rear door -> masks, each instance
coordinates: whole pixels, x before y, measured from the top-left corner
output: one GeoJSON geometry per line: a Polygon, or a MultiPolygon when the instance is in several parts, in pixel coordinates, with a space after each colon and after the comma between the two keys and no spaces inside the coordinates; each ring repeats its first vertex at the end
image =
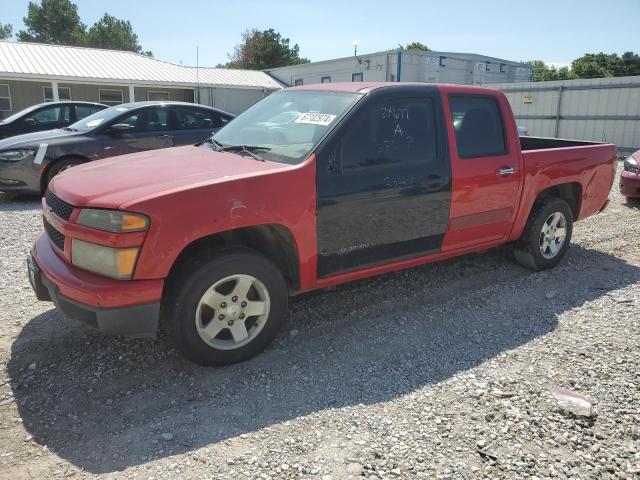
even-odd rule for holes
{"type": "Polygon", "coordinates": [[[451,218],[443,249],[445,251],[484,243],[504,240],[509,233],[513,222],[522,181],[521,161],[518,138],[507,101],[500,96],[476,94],[450,93],[447,99],[447,106],[452,143],[454,147],[452,153],[453,184],[451,218]]]}
{"type": "Polygon", "coordinates": [[[182,107],[172,107],[171,109],[176,116],[177,128],[174,133],[176,145],[188,145],[197,143],[203,141],[222,127],[229,121],[229,118],[211,110],[194,107],[180,106],[182,107]]]}
{"type": "Polygon", "coordinates": [[[438,91],[433,86],[379,89],[368,94],[323,143],[317,154],[317,206],[318,276],[322,277],[406,258],[431,254],[440,251],[449,216],[451,179],[449,155],[444,128],[444,116],[438,91]]]}

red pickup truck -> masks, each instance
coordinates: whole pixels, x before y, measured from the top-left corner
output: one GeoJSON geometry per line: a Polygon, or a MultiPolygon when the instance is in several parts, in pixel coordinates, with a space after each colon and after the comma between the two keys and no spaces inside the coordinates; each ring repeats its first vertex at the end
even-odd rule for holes
{"type": "Polygon", "coordinates": [[[181,352],[197,363],[213,365],[242,361],[260,352],[274,338],[286,315],[289,295],[457,256],[513,242],[516,260],[535,271],[556,266],[569,245],[573,222],[604,210],[614,177],[616,153],[615,145],[520,136],[506,97],[497,90],[464,86],[393,83],[320,84],[286,89],[261,100],[201,145],[133,154],[74,167],[54,179],[43,200],[44,232],[37,238],[28,264],[31,282],[39,300],[52,300],[65,316],[79,319],[105,332],[137,336],[153,336],[161,322],[181,352]]]}

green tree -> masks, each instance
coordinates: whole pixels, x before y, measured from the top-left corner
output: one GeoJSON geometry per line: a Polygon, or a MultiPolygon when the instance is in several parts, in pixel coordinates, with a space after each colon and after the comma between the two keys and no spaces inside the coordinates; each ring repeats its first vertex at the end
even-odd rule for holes
{"type": "Polygon", "coordinates": [[[290,40],[283,37],[272,29],[261,31],[255,29],[251,30],[246,30],[242,35],[242,42],[235,46],[233,54],[229,55],[229,62],[218,67],[241,68],[245,69],[258,70],[305,63],[309,63],[308,59],[299,57],[299,46],[296,44],[290,47],[290,40]]]}
{"type": "Polygon", "coordinates": [[[11,38],[13,32],[13,28],[11,24],[1,24],[0,22],[0,40],[7,40],[11,38]]]}
{"type": "Polygon", "coordinates": [[[620,76],[636,75],[640,75],[640,56],[633,52],[626,52],[621,56],[614,54],[601,53],[589,53],[582,56],[572,62],[572,69],[579,78],[590,78],[620,76]]]}
{"type": "Polygon", "coordinates": [[[407,50],[410,50],[431,51],[431,49],[422,43],[418,41],[408,43],[405,48],[407,50]]]}
{"type": "Polygon", "coordinates": [[[538,60],[523,62],[533,66],[533,81],[540,81],[563,80],[576,78],[574,72],[567,67],[556,68],[554,65],[547,65],[544,61],[538,60]]]}
{"type": "Polygon", "coordinates": [[[138,41],[138,36],[133,31],[132,25],[129,21],[121,20],[105,13],[103,17],[92,26],[88,31],[86,37],[86,43],[89,47],[110,49],[128,51],[139,53],[143,53],[152,57],[152,52],[143,52],[142,47],[138,41]]]}
{"type": "Polygon", "coordinates": [[[23,20],[27,30],[18,31],[17,39],[24,42],[35,42],[68,45],[83,45],[85,41],[85,27],[81,22],[77,10],[77,6],[69,0],[42,0],[40,4],[29,2],[28,9],[28,15],[23,20]]]}

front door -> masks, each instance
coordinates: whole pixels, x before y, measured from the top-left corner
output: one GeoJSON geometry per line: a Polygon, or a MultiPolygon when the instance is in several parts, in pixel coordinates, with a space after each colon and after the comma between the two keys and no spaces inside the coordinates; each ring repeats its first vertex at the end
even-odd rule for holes
{"type": "Polygon", "coordinates": [[[444,117],[438,91],[433,87],[423,86],[399,91],[393,87],[374,91],[359,103],[323,144],[317,155],[318,202],[317,206],[318,276],[325,277],[351,270],[411,257],[426,255],[440,251],[449,216],[451,180],[449,155],[444,128],[444,117]]]}
{"type": "Polygon", "coordinates": [[[443,252],[485,243],[496,243],[504,240],[511,230],[522,181],[522,172],[519,153],[518,137],[514,131],[512,135],[507,135],[506,114],[510,112],[506,100],[499,97],[467,94],[449,94],[448,106],[453,124],[455,149],[452,153],[453,182],[451,220],[443,247],[443,252]]]}
{"type": "Polygon", "coordinates": [[[22,120],[24,124],[23,131],[25,133],[49,130],[60,128],[70,125],[71,115],[71,105],[58,105],[56,106],[48,106],[34,111],[22,120]]]}
{"type": "Polygon", "coordinates": [[[174,134],[175,124],[169,114],[169,108],[163,107],[149,107],[137,111],[123,118],[118,119],[113,123],[130,125],[130,129],[123,133],[110,134],[113,139],[104,146],[101,158],[163,148],[175,146],[174,134]]]}

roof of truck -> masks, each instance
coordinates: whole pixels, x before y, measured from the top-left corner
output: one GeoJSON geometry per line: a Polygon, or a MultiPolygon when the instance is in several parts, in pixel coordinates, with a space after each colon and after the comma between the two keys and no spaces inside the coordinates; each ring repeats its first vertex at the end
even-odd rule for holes
{"type": "Polygon", "coordinates": [[[434,86],[442,90],[458,90],[463,89],[473,91],[481,90],[496,91],[494,89],[472,85],[439,84],[419,82],[344,82],[340,83],[334,83],[312,84],[290,87],[286,90],[316,90],[333,91],[356,92],[365,93],[374,90],[387,87],[397,87],[395,88],[422,86],[434,86]]]}

